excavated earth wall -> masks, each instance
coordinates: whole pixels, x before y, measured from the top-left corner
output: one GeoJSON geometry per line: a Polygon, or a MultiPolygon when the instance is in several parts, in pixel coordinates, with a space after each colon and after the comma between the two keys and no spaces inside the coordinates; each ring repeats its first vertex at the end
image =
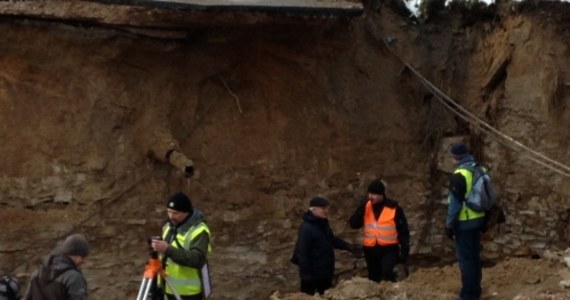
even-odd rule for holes
{"type": "MultiPolygon", "coordinates": [[[[0,170],[0,223],[0,270],[15,273],[24,283],[35,266],[68,232],[84,232],[94,248],[84,268],[93,299],[134,299],[148,258],[147,237],[158,234],[165,217],[165,199],[176,191],[188,192],[195,207],[204,212],[211,227],[214,251],[209,257],[215,291],[212,299],[265,299],[275,290],[296,290],[297,272],[289,260],[301,215],[311,197],[319,194],[332,200],[331,223],[336,234],[355,243],[359,234],[345,224],[370,180],[382,177],[388,184],[388,196],[401,201],[412,229],[412,265],[427,261],[445,263],[452,259],[452,246],[441,236],[446,207],[446,180],[451,170],[444,151],[456,139],[470,142],[477,157],[490,167],[507,214],[507,224],[485,236],[484,257],[497,260],[507,256],[527,256],[549,250],[565,249],[570,241],[570,188],[567,177],[535,163],[447,111],[383,43],[385,37],[394,37],[391,49],[459,103],[508,136],[562,163],[570,161],[570,92],[568,15],[556,7],[542,7],[534,11],[510,9],[468,24],[458,12],[419,25],[395,13],[387,4],[354,20],[309,20],[296,24],[192,29],[171,38],[155,38],[115,29],[12,18],[0,18],[0,170]],[[164,161],[165,154],[174,149],[194,161],[195,173],[191,179],[164,161]]],[[[338,259],[344,277],[359,273],[349,256],[341,252],[338,259]]]]}

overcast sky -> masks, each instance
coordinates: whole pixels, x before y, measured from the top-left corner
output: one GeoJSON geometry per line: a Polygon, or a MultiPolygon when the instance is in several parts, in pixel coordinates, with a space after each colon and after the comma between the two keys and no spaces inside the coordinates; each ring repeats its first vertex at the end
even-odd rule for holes
{"type": "MultiPolygon", "coordinates": [[[[421,0],[402,0],[408,8],[414,15],[418,16],[419,12],[418,11],[418,7],[421,0]]],[[[481,2],[488,3],[486,4],[494,3],[494,0],[481,0],[481,2]]],[[[565,2],[570,2],[570,0],[559,0],[565,2]]],[[[446,0],[446,6],[447,4],[452,0],[446,0]]],[[[513,0],[519,2],[520,0],[519,1],[515,0],[513,0]]]]}

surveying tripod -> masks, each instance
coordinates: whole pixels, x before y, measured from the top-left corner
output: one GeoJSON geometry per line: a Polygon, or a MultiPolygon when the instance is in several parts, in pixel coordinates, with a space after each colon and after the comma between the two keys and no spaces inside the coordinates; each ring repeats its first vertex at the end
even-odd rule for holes
{"type": "MultiPolygon", "coordinates": [[[[156,293],[156,279],[159,274],[166,284],[170,287],[173,292],[176,299],[181,300],[180,296],[176,290],[169,281],[158,257],[158,253],[154,251],[151,253],[151,257],[147,263],[140,288],[136,300],[147,300],[152,287],[154,282],[155,286],[155,290],[153,294],[156,293]]],[[[153,300],[158,299],[153,296],[153,300]]]]}

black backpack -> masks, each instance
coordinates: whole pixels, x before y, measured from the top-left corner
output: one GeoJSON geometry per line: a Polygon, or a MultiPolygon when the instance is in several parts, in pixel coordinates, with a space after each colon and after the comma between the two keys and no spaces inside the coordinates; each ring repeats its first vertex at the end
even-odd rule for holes
{"type": "Polygon", "coordinates": [[[18,281],[15,277],[8,275],[4,275],[0,277],[0,300],[19,300],[21,297],[21,290],[20,285],[18,281]]]}

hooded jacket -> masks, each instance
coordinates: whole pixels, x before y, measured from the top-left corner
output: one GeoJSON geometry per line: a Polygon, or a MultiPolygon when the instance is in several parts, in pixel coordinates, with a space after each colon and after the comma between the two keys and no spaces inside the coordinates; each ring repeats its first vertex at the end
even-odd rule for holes
{"type": "Polygon", "coordinates": [[[334,249],[350,250],[351,245],[343,240],[335,236],[331,228],[327,219],[319,218],[313,215],[311,211],[306,211],[302,218],[303,222],[299,228],[298,237],[292,260],[293,263],[298,264],[301,278],[305,280],[316,279],[325,279],[332,278],[334,274],[335,256],[334,249]]]}
{"type": "MultiPolygon", "coordinates": [[[[459,214],[465,201],[465,195],[468,189],[465,177],[459,173],[455,173],[450,176],[449,191],[449,203],[446,221],[446,227],[458,231],[463,231],[478,230],[483,227],[485,220],[484,218],[480,218],[463,221],[459,221],[459,214]]],[[[456,169],[464,167],[463,165],[471,163],[475,161],[472,155],[467,155],[456,163],[456,169]]]]}
{"type": "MultiPolygon", "coordinates": [[[[187,248],[181,247],[182,248],[168,247],[165,256],[177,264],[194,268],[199,269],[203,266],[206,260],[210,245],[210,235],[206,232],[202,232],[193,240],[187,248]]],[[[170,222],[166,223],[163,229],[163,234],[169,235],[164,239],[169,243],[173,242],[174,234],[179,234],[183,235],[194,226],[202,222],[206,224],[204,214],[200,211],[196,209],[193,209],[192,214],[189,215],[187,219],[177,226],[173,226],[170,222]]]]}
{"type": "Polygon", "coordinates": [[[55,253],[49,255],[37,269],[32,274],[30,283],[27,290],[25,300],[88,300],[87,284],[82,274],[71,259],[66,255],[59,253],[55,253]]]}

